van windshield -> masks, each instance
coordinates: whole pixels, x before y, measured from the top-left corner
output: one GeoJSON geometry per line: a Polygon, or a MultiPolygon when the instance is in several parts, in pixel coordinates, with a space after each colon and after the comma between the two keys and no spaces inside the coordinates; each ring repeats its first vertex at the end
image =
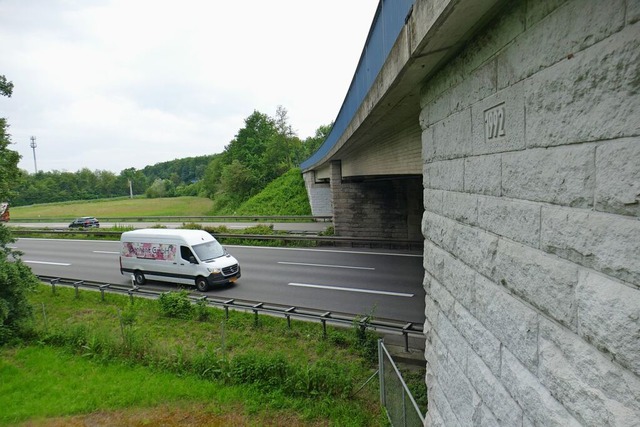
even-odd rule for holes
{"type": "Polygon", "coordinates": [[[225,253],[224,249],[220,243],[216,241],[211,241],[209,242],[200,244],[192,246],[197,255],[200,260],[204,262],[223,256],[225,253]]]}

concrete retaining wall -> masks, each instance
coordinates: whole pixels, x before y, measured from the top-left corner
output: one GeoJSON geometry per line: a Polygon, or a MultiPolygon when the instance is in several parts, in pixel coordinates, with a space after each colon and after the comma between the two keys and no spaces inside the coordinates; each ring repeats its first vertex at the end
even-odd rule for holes
{"type": "Polygon", "coordinates": [[[532,0],[510,2],[458,55],[425,84],[421,97],[424,214],[421,228],[426,241],[424,251],[429,409],[426,425],[549,426],[638,426],[640,415],[640,0],[532,0]]]}

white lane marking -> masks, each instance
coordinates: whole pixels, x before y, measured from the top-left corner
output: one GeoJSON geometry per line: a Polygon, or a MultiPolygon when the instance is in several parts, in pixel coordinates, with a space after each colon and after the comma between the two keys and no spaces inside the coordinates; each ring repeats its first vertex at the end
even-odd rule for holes
{"type": "Polygon", "coordinates": [[[365,293],[377,294],[395,296],[406,297],[411,298],[415,294],[393,292],[387,291],[381,291],[365,289],[343,287],[335,286],[317,285],[313,284],[293,283],[288,283],[289,286],[303,287],[323,289],[343,291],[365,293]]]}
{"type": "Polygon", "coordinates": [[[64,266],[69,266],[72,264],[68,263],[48,262],[42,261],[24,260],[22,261],[26,263],[37,264],[51,265],[64,266]]]}
{"type": "Polygon", "coordinates": [[[120,254],[120,252],[114,251],[93,251],[93,253],[104,254],[120,254]]]}
{"type": "Polygon", "coordinates": [[[333,268],[357,269],[364,270],[375,270],[375,268],[371,267],[346,266],[338,265],[315,264],[309,263],[284,262],[276,262],[279,264],[291,265],[306,266],[324,267],[333,268]]]}

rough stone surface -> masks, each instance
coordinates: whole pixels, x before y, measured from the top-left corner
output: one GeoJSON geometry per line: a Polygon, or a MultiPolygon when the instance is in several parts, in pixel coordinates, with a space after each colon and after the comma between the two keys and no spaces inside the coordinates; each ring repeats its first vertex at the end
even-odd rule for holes
{"type": "Polygon", "coordinates": [[[474,105],[472,109],[473,143],[473,154],[477,155],[525,149],[525,119],[524,96],[524,84],[517,84],[483,100],[474,105]],[[486,112],[493,108],[500,108],[502,113],[502,128],[504,135],[488,138],[486,127],[487,116],[486,112]]]}
{"type": "Polygon", "coordinates": [[[473,150],[473,143],[471,135],[471,110],[470,109],[457,113],[444,120],[433,125],[434,129],[433,143],[434,145],[434,157],[424,159],[427,161],[444,160],[457,158],[466,156],[471,154],[473,150]]]}
{"type": "MultiPolygon", "coordinates": [[[[567,50],[566,55],[573,54],[572,58],[565,60],[554,67],[537,74],[526,85],[527,125],[527,147],[547,146],[608,139],[638,135],[640,131],[640,98],[637,94],[639,82],[637,77],[640,72],[640,22],[582,52],[567,50]]],[[[614,3],[610,10],[614,10],[618,5],[614,3]]]]}
{"type": "Polygon", "coordinates": [[[477,210],[478,214],[478,218],[477,223],[481,228],[499,235],[527,245],[535,248],[539,248],[540,236],[540,226],[541,208],[539,204],[488,197],[479,197],[477,210]]]}
{"type": "MultiPolygon", "coordinates": [[[[624,0],[612,0],[603,7],[600,0],[581,0],[577,1],[569,1],[551,12],[528,31],[523,34],[498,57],[498,88],[510,86],[546,69],[566,58],[570,54],[575,54],[620,30],[624,19],[624,0]]],[[[533,13],[538,14],[539,8],[534,8],[533,13]]],[[[555,2],[551,2],[551,7],[555,6],[555,2]]],[[[537,2],[526,2],[529,4],[537,2]]]]}
{"type": "Polygon", "coordinates": [[[521,408],[510,395],[501,383],[497,376],[484,364],[480,358],[471,353],[468,358],[468,366],[467,370],[470,381],[482,399],[489,408],[496,419],[495,425],[506,426],[519,426],[522,421],[523,412],[521,408]]]}
{"type": "Polygon", "coordinates": [[[595,269],[603,273],[640,286],[640,221],[626,217],[618,217],[599,213],[542,207],[541,246],[543,250],[583,266],[595,269]]]}
{"type": "Polygon", "coordinates": [[[492,276],[496,283],[499,283],[542,312],[551,316],[572,329],[576,330],[577,305],[575,299],[575,291],[578,280],[578,268],[573,264],[542,253],[531,248],[504,240],[500,240],[496,257],[492,276]]]}
{"type": "Polygon", "coordinates": [[[478,221],[478,200],[477,196],[468,193],[450,192],[444,192],[443,196],[441,213],[442,215],[459,222],[471,225],[476,225],[478,221]]]}
{"type": "Polygon", "coordinates": [[[451,160],[435,162],[426,164],[424,174],[425,172],[428,187],[432,189],[436,189],[454,191],[463,191],[464,185],[464,159],[458,159],[456,160],[451,160]]]}
{"type": "Polygon", "coordinates": [[[507,347],[530,371],[535,371],[537,364],[537,337],[538,333],[537,318],[537,313],[507,293],[500,287],[478,274],[475,289],[475,303],[471,311],[481,323],[507,347]]]}
{"type": "Polygon", "coordinates": [[[523,410],[526,417],[530,418],[535,425],[553,427],[562,427],[579,426],[581,425],[551,394],[530,371],[523,367],[520,362],[507,350],[503,350],[502,373],[502,383],[510,394],[523,410]]]}
{"type": "MultiPolygon", "coordinates": [[[[422,216],[426,299],[427,379],[431,409],[426,425],[557,426],[640,426],[640,220],[640,0],[518,0],[502,3],[468,43],[423,85],[421,92],[422,157],[425,212],[422,216]]],[[[452,8],[470,5],[464,2],[450,2],[452,8]]]]}
{"type": "Polygon", "coordinates": [[[640,377],[640,289],[630,287],[593,272],[582,272],[577,290],[579,325],[578,331],[580,336],[607,354],[611,354],[616,361],[630,370],[640,377]]]}
{"type": "Polygon", "coordinates": [[[501,196],[502,168],[502,159],[499,155],[492,155],[471,157],[465,159],[464,168],[464,191],[478,194],[494,196],[501,196]]]}
{"type": "Polygon", "coordinates": [[[598,147],[596,151],[596,183],[595,206],[597,210],[619,214],[640,217],[640,137],[616,142],[607,142],[598,147]]]}
{"type": "Polygon", "coordinates": [[[595,151],[595,145],[584,146],[580,145],[547,149],[535,149],[503,154],[502,161],[502,192],[503,196],[532,201],[545,202],[567,206],[584,208],[593,206],[593,197],[595,185],[595,169],[594,165],[595,151]]]}
{"type": "Polygon", "coordinates": [[[640,378],[612,362],[603,354],[583,341],[577,336],[551,321],[542,318],[540,325],[540,361],[539,376],[543,385],[573,413],[583,425],[596,426],[637,426],[640,419],[640,378]]]}

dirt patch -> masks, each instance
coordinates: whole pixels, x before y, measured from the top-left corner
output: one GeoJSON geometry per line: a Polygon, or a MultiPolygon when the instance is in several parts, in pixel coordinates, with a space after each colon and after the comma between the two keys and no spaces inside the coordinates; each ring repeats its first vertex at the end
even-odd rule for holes
{"type": "Polygon", "coordinates": [[[144,409],[131,409],[109,412],[98,412],[90,414],[67,417],[52,418],[28,421],[19,425],[21,427],[141,427],[151,426],[175,427],[196,427],[205,426],[212,427],[223,426],[227,427],[254,426],[299,426],[318,427],[327,426],[328,422],[312,423],[305,423],[295,416],[284,415],[280,416],[248,416],[244,414],[232,413],[218,414],[214,409],[206,408],[203,404],[186,407],[163,406],[144,409]]]}

